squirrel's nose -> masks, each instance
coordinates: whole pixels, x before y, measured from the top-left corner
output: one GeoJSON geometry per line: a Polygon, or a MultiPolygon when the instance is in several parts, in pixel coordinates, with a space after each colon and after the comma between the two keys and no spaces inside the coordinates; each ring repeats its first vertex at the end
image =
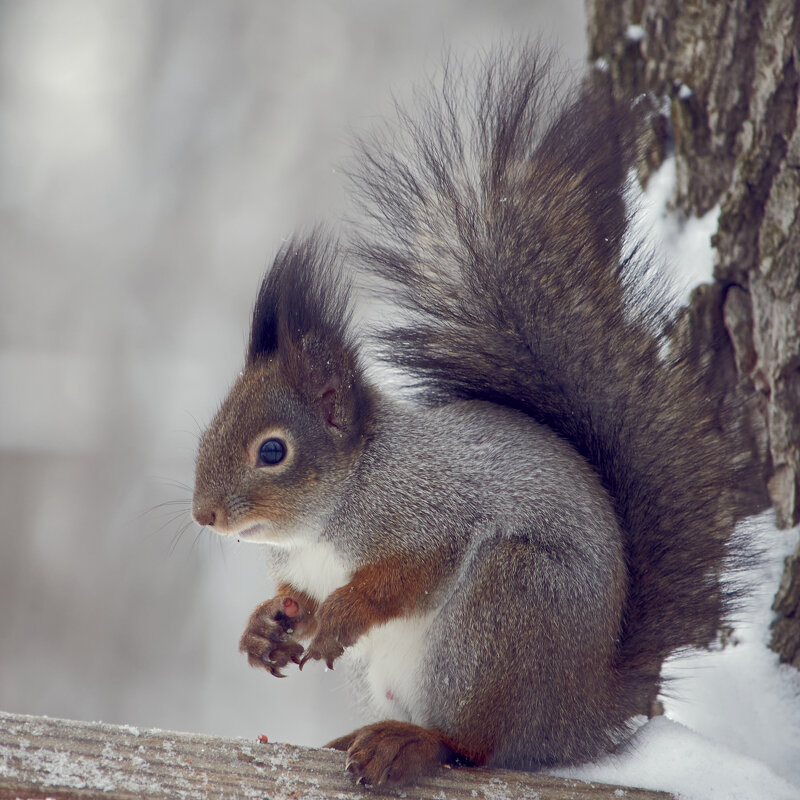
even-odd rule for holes
{"type": "Polygon", "coordinates": [[[192,516],[199,525],[206,527],[214,527],[220,523],[224,526],[225,518],[224,511],[213,501],[209,501],[199,500],[196,498],[193,504],[192,516]]]}
{"type": "Polygon", "coordinates": [[[202,510],[194,513],[193,515],[196,522],[200,525],[213,527],[216,521],[216,512],[212,510],[202,510]]]}

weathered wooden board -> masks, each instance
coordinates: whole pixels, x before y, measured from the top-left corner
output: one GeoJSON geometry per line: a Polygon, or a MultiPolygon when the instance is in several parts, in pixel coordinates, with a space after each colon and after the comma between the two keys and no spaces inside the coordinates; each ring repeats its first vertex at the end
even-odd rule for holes
{"type": "Polygon", "coordinates": [[[383,791],[355,785],[344,769],[345,754],[327,750],[134,728],[130,727],[0,713],[0,800],[11,798],[52,798],[56,800],[131,800],[141,797],[176,800],[246,800],[310,798],[435,798],[439,800],[500,800],[504,798],[536,798],[540,800],[618,800],[669,800],[667,794],[643,790],[586,783],[540,775],[499,770],[443,769],[413,786],[383,791]]]}

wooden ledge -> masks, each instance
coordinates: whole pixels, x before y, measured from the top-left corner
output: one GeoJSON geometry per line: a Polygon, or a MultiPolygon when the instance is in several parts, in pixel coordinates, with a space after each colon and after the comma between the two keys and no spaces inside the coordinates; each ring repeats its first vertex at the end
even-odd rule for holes
{"type": "Polygon", "coordinates": [[[443,769],[414,785],[386,791],[356,786],[344,769],[344,754],[329,750],[307,748],[285,744],[262,743],[120,726],[0,713],[0,800],[15,798],[52,798],[56,800],[132,800],[144,797],[169,800],[272,799],[395,798],[435,798],[439,800],[500,800],[504,798],[537,798],[541,800],[620,800],[669,800],[670,794],[503,770],[443,769]]]}

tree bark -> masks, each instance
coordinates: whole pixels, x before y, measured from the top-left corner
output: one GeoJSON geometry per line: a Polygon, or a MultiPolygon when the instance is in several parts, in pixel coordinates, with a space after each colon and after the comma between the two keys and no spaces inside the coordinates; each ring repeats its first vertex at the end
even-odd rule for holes
{"type": "MultiPolygon", "coordinates": [[[[719,204],[719,227],[712,240],[717,252],[714,284],[697,289],[690,306],[679,315],[674,334],[677,340],[703,341],[710,356],[704,366],[707,381],[723,384],[731,401],[741,405],[751,436],[753,456],[761,468],[763,484],[753,497],[752,511],[772,500],[780,527],[800,523],[800,137],[798,90],[800,83],[800,8],[795,0],[734,0],[724,3],[687,0],[588,0],[590,57],[617,97],[645,96],[656,110],[640,174],[644,182],[667,154],[674,154],[676,165],[675,210],[681,215],[702,215],[719,204]]],[[[774,606],[779,616],[773,627],[773,646],[783,659],[800,668],[800,547],[788,563],[774,606]]]]}

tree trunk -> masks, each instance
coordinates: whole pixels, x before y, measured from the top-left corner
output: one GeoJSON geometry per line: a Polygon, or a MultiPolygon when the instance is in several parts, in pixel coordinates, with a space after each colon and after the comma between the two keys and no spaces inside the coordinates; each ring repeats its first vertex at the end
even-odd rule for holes
{"type": "MultiPolygon", "coordinates": [[[[754,456],[762,467],[763,485],[754,496],[752,511],[772,500],[780,527],[787,527],[800,522],[800,135],[798,94],[800,65],[800,8],[795,0],[734,0],[722,4],[692,0],[588,0],[590,54],[598,79],[607,80],[616,96],[647,96],[656,113],[641,173],[643,182],[668,153],[675,152],[677,179],[673,201],[677,213],[702,215],[719,204],[719,227],[712,241],[717,249],[716,283],[695,290],[690,307],[680,314],[674,334],[678,343],[684,337],[703,341],[710,356],[704,367],[707,381],[723,382],[731,402],[740,403],[751,434],[754,456]]],[[[785,660],[800,668],[800,547],[789,560],[774,606],[780,616],[774,625],[772,645],[785,660]]]]}

